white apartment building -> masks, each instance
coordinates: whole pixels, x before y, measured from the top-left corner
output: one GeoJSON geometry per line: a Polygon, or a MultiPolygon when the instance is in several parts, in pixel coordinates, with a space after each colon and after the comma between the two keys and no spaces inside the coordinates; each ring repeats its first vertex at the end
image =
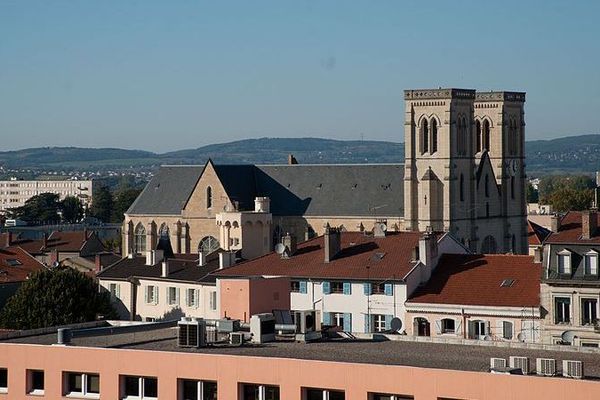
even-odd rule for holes
{"type": "Polygon", "coordinates": [[[45,193],[54,193],[60,196],[60,201],[69,196],[78,197],[84,206],[89,206],[92,200],[93,180],[19,180],[13,179],[0,181],[0,212],[5,212],[9,209],[23,206],[31,197],[45,193]]]}

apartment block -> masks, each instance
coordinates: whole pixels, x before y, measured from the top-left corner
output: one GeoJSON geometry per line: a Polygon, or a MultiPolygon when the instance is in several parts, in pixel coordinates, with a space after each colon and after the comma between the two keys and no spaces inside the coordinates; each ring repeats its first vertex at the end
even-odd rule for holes
{"type": "Polygon", "coordinates": [[[0,212],[4,212],[9,209],[23,206],[31,197],[45,193],[53,193],[59,195],[61,200],[69,196],[79,198],[84,206],[90,206],[92,199],[93,181],[89,180],[22,180],[12,179],[0,181],[0,212]]]}

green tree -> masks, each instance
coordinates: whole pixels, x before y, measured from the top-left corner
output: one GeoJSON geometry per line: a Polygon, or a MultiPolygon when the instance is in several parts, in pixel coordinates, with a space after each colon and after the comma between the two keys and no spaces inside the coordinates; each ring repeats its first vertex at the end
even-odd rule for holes
{"type": "Polygon", "coordinates": [[[12,218],[20,219],[29,223],[38,223],[42,224],[47,223],[55,223],[60,221],[59,213],[61,206],[58,195],[53,193],[44,193],[34,196],[27,200],[23,206],[9,210],[9,213],[12,218]]]}
{"type": "Polygon", "coordinates": [[[64,222],[71,223],[76,223],[80,221],[83,217],[83,206],[81,202],[78,198],[71,196],[67,196],[61,203],[62,218],[64,222]]]}
{"type": "Polygon", "coordinates": [[[94,189],[92,199],[92,204],[90,210],[90,215],[104,222],[110,222],[111,218],[112,211],[113,205],[113,198],[112,194],[107,186],[101,186],[94,189]]]}
{"type": "Polygon", "coordinates": [[[115,198],[112,216],[112,222],[118,223],[122,223],[124,219],[124,214],[131,205],[139,195],[142,191],[140,189],[128,188],[119,191],[116,195],[115,198]]]}
{"type": "Polygon", "coordinates": [[[58,267],[51,270],[45,270],[34,273],[17,291],[8,301],[0,313],[0,326],[9,329],[31,329],[92,321],[97,319],[100,315],[107,319],[116,318],[117,314],[111,304],[109,294],[104,291],[100,292],[97,282],[92,278],[76,270],[66,267],[58,267]]]}
{"type": "Polygon", "coordinates": [[[565,187],[553,192],[551,196],[548,197],[548,205],[549,203],[556,212],[564,212],[572,210],[577,211],[588,209],[591,205],[593,200],[593,190],[589,189],[578,190],[573,188],[565,187]]]}
{"type": "Polygon", "coordinates": [[[532,184],[528,184],[526,190],[526,195],[527,203],[538,203],[539,199],[539,194],[537,190],[536,191],[532,184]]]}

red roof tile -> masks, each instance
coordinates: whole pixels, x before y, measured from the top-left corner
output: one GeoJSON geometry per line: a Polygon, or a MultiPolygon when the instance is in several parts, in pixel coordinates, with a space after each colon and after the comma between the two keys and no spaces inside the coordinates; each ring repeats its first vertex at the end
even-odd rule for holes
{"type": "Polygon", "coordinates": [[[0,249],[0,283],[20,282],[25,281],[30,274],[37,271],[45,269],[45,266],[27,252],[18,246],[12,246],[0,249]]]}
{"type": "Polygon", "coordinates": [[[541,264],[533,262],[533,257],[520,255],[460,255],[444,254],[441,259],[432,277],[427,284],[417,290],[409,299],[408,303],[422,303],[485,306],[538,307],[540,303],[540,286],[541,264]],[[514,280],[511,287],[503,287],[502,282],[506,279],[514,280]]]}
{"type": "Polygon", "coordinates": [[[408,232],[388,233],[386,237],[376,238],[356,232],[341,232],[342,251],[329,263],[324,262],[323,236],[299,244],[296,254],[287,259],[282,259],[280,255],[273,253],[224,269],[215,273],[216,277],[232,277],[265,275],[276,276],[287,276],[301,278],[350,279],[392,279],[401,280],[414,267],[413,250],[418,244],[421,233],[415,232],[408,232]]]}
{"type": "Polygon", "coordinates": [[[49,237],[48,236],[47,245],[43,248],[47,251],[57,250],[61,252],[79,252],[88,239],[90,234],[86,231],[53,231],[49,237]]]}
{"type": "MultiPolygon", "coordinates": [[[[576,211],[570,211],[561,219],[559,232],[553,232],[546,240],[547,243],[600,243],[600,235],[597,231],[595,236],[589,239],[582,239],[582,212],[576,211]]],[[[598,225],[600,228],[600,212],[597,216],[598,225]]]]}
{"type": "MultiPolygon", "coordinates": [[[[19,235],[13,232],[13,237],[11,241],[11,245],[20,247],[24,250],[31,254],[35,255],[43,253],[42,249],[43,245],[43,241],[40,239],[26,239],[19,237],[19,235]]],[[[8,233],[7,232],[0,234],[0,248],[5,247],[7,240],[8,233]]]]}

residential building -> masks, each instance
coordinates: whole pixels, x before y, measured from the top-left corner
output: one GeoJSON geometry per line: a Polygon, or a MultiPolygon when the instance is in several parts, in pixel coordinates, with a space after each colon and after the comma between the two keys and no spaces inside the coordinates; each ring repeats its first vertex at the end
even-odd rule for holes
{"type": "MultiPolygon", "coordinates": [[[[364,333],[389,330],[393,317],[405,321],[405,302],[417,287],[429,279],[431,271],[435,269],[440,255],[446,253],[468,253],[466,249],[448,234],[437,235],[414,232],[381,232],[377,235],[355,232],[343,232],[335,228],[327,228],[324,235],[297,245],[292,244],[279,254],[274,252],[259,258],[241,263],[214,273],[217,278],[217,286],[221,299],[230,288],[228,279],[243,279],[285,277],[290,278],[290,288],[284,295],[289,295],[291,310],[319,310],[324,325],[336,326],[342,331],[364,333]]],[[[221,300],[219,315],[247,320],[241,313],[230,308],[221,300]]],[[[265,291],[264,298],[271,296],[271,292],[265,291]]]]}
{"type": "Polygon", "coordinates": [[[541,262],[535,262],[533,257],[520,255],[465,255],[445,254],[441,258],[430,280],[414,292],[406,303],[407,334],[415,336],[427,336],[450,339],[469,339],[495,341],[514,341],[536,343],[541,342],[541,329],[540,286],[541,262]]]}
{"type": "Polygon", "coordinates": [[[544,241],[544,258],[541,291],[542,305],[547,313],[544,323],[543,338],[546,343],[561,343],[579,346],[589,346],[598,347],[600,343],[600,331],[598,324],[600,293],[600,284],[598,259],[600,250],[600,233],[598,229],[598,214],[595,210],[579,212],[569,212],[563,218],[553,216],[554,232],[544,241]]]}
{"type": "Polygon", "coordinates": [[[69,196],[75,197],[79,199],[85,207],[89,207],[92,200],[93,180],[25,180],[11,179],[0,181],[0,214],[9,209],[23,206],[31,197],[45,193],[53,193],[58,195],[61,200],[69,196]]]}
{"type": "Polygon", "coordinates": [[[44,265],[18,246],[8,244],[7,236],[0,234],[2,242],[0,242],[0,309],[5,304],[8,298],[12,296],[16,292],[23,282],[25,282],[31,274],[45,269],[44,265]]]}

